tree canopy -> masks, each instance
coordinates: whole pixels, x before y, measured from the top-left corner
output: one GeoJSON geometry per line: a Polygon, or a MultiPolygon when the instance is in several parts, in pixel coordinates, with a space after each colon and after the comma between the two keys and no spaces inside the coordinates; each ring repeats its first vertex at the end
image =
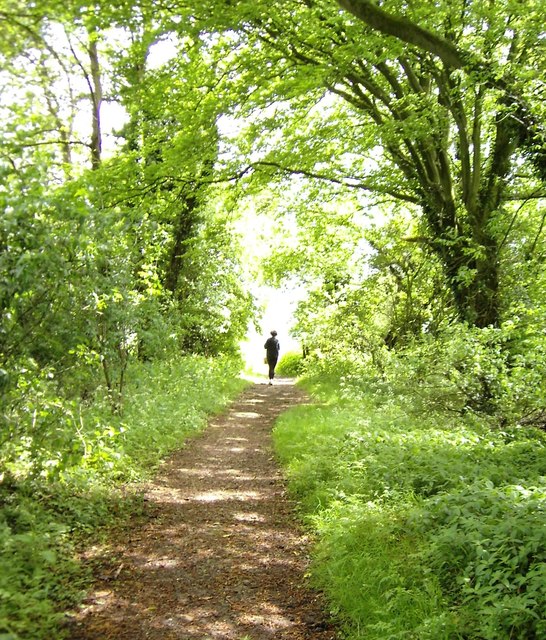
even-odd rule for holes
{"type": "Polygon", "coordinates": [[[502,2],[486,7],[473,2],[426,4],[356,0],[291,0],[287,2],[122,3],[114,7],[104,3],[71,2],[63,7],[45,0],[30,7],[10,0],[0,14],[3,43],[0,61],[3,80],[2,179],[2,365],[8,380],[23,358],[87,369],[90,355],[98,359],[109,390],[119,389],[128,357],[148,358],[159,349],[209,353],[235,352],[254,310],[234,229],[245,203],[267,196],[261,212],[286,231],[271,239],[271,257],[264,265],[265,277],[277,283],[298,278],[313,292],[299,313],[301,337],[309,342],[317,313],[333,330],[338,316],[350,321],[359,336],[371,331],[359,348],[373,353],[440,330],[453,320],[476,328],[499,327],[519,314],[534,324],[544,308],[539,291],[544,240],[543,105],[544,35],[538,18],[543,3],[502,2]]]}
{"type": "Polygon", "coordinates": [[[267,215],[289,230],[299,228],[297,243],[277,241],[266,275],[278,282],[298,276],[319,292],[326,308],[350,297],[361,309],[357,325],[374,326],[376,347],[434,331],[453,319],[478,328],[499,327],[520,310],[523,290],[528,313],[542,314],[539,292],[543,241],[543,34],[539,19],[542,3],[502,2],[487,7],[471,2],[437,4],[332,0],[185,4],[71,2],[63,7],[45,0],[30,7],[11,0],[0,13],[3,44],[0,61],[4,83],[2,110],[3,289],[2,293],[4,370],[11,358],[40,357],[45,362],[74,362],[82,351],[98,354],[110,388],[133,345],[146,358],[168,334],[178,349],[211,353],[235,349],[253,312],[233,231],[238,209],[262,192],[276,194],[267,215]],[[363,301],[376,297],[384,319],[372,318],[363,301]],[[64,337],[49,335],[52,322],[64,337]]]}

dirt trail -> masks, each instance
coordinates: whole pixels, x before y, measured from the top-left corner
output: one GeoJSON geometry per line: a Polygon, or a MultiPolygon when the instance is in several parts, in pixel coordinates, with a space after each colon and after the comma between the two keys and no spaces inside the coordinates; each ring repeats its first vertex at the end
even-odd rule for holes
{"type": "Polygon", "coordinates": [[[71,624],[71,640],[309,640],[333,640],[337,635],[327,622],[320,596],[307,588],[304,577],[307,567],[308,542],[296,520],[293,505],[286,495],[281,475],[273,457],[270,435],[274,420],[290,406],[307,400],[289,380],[281,380],[275,385],[256,384],[247,389],[223,415],[212,420],[208,429],[165,463],[146,494],[154,519],[128,533],[125,538],[113,542],[107,575],[98,576],[96,588],[71,624]]]}

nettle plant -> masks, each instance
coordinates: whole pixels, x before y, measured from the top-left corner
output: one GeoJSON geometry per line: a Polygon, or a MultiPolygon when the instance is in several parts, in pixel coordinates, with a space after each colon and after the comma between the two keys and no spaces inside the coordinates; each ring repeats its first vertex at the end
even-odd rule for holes
{"type": "Polygon", "coordinates": [[[546,531],[544,527],[546,516],[546,486],[525,487],[520,485],[495,486],[491,481],[480,481],[454,492],[438,496],[430,501],[422,514],[421,529],[428,538],[428,544],[423,553],[426,562],[432,566],[442,582],[443,589],[454,599],[462,602],[462,626],[474,636],[478,630],[481,637],[491,640],[502,638],[516,638],[521,640],[543,637],[546,632],[546,621],[540,613],[546,609],[546,531]]]}

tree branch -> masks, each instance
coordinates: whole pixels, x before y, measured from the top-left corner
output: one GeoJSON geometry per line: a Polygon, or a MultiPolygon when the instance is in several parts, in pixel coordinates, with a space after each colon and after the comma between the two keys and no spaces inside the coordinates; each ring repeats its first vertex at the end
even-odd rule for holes
{"type": "Polygon", "coordinates": [[[67,140],[60,139],[56,140],[47,140],[36,142],[20,143],[16,145],[13,145],[14,148],[19,149],[30,148],[42,146],[53,145],[68,145],[70,146],[75,145],[84,146],[90,149],[90,144],[82,141],[73,141],[67,140]]]}
{"type": "Polygon", "coordinates": [[[460,51],[457,47],[447,40],[427,30],[404,18],[395,16],[383,10],[372,0],[338,0],[338,4],[374,29],[391,36],[429,52],[441,59],[446,65],[455,69],[467,67],[469,62],[469,56],[460,51]]]}
{"type": "Polygon", "coordinates": [[[348,179],[342,179],[319,173],[307,170],[283,166],[279,163],[268,161],[259,161],[253,164],[254,167],[262,166],[275,168],[285,173],[304,176],[306,177],[325,181],[351,188],[361,189],[367,191],[389,195],[397,199],[416,204],[420,201],[413,196],[406,193],[383,188],[360,181],[359,182],[348,179]]]}

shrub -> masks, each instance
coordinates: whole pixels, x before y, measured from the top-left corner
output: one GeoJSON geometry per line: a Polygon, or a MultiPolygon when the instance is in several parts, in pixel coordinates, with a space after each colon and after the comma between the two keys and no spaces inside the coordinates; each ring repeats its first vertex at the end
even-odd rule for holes
{"type": "Polygon", "coordinates": [[[297,352],[286,352],[280,359],[277,366],[277,372],[279,375],[291,377],[297,377],[301,375],[305,368],[305,361],[301,353],[297,352]]]}
{"type": "Polygon", "coordinates": [[[378,640],[413,638],[421,640],[453,640],[462,636],[457,633],[457,617],[449,608],[436,575],[428,570],[416,552],[425,544],[424,536],[407,530],[408,516],[414,508],[413,502],[390,504],[378,501],[366,502],[354,497],[332,502],[329,507],[311,519],[319,536],[312,566],[313,582],[324,591],[331,601],[332,611],[341,623],[347,638],[378,640]]]}
{"type": "Polygon", "coordinates": [[[479,481],[452,493],[438,496],[427,504],[423,512],[420,527],[423,533],[429,532],[429,543],[423,550],[424,562],[434,569],[446,593],[450,593],[453,600],[462,601],[463,624],[469,636],[493,640],[504,638],[523,640],[546,637],[546,621],[540,613],[546,610],[546,485],[525,488],[520,485],[505,485],[497,487],[487,480],[479,481]]]}
{"type": "Polygon", "coordinates": [[[57,520],[22,489],[22,495],[15,495],[3,486],[0,495],[3,504],[0,513],[0,637],[16,640],[20,638],[45,639],[55,637],[61,619],[60,608],[67,608],[77,602],[83,582],[82,572],[73,558],[67,536],[69,528],[57,520]]]}

